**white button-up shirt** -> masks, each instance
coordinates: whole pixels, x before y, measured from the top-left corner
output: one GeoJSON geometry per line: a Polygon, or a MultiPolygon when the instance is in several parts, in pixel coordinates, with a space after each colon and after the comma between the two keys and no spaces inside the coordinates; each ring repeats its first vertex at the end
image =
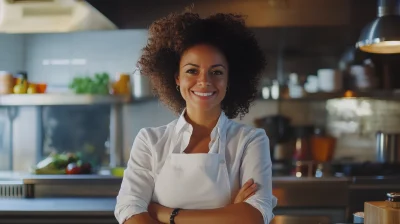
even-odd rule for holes
{"type": "MultiPolygon", "coordinates": [[[[193,129],[191,125],[184,119],[184,111],[179,118],[164,126],[152,128],[145,128],[141,129],[134,141],[127,167],[125,171],[120,190],[117,198],[117,202],[115,210],[115,215],[120,224],[130,217],[147,211],[148,206],[151,201],[157,175],[162,168],[168,154],[171,141],[175,142],[180,138],[180,152],[183,153],[189,143],[193,129]]],[[[268,138],[264,130],[241,124],[227,118],[223,112],[222,112],[218,122],[211,134],[211,142],[209,143],[210,153],[218,153],[213,152],[219,142],[214,140],[218,134],[218,129],[225,128],[226,134],[226,162],[233,198],[235,197],[243,184],[248,180],[252,178],[258,185],[258,189],[256,193],[245,201],[260,211],[264,219],[264,223],[269,223],[274,216],[272,210],[276,206],[277,200],[272,194],[271,163],[268,138]]],[[[194,189],[187,189],[189,194],[194,189]]]]}

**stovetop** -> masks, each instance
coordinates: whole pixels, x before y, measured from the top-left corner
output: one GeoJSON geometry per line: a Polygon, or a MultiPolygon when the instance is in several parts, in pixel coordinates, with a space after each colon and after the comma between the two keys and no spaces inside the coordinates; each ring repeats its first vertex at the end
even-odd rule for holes
{"type": "Polygon", "coordinates": [[[379,163],[365,162],[363,163],[358,163],[338,164],[340,163],[335,164],[331,164],[331,169],[334,174],[341,174],[344,176],[352,177],[355,176],[361,177],[376,176],[399,176],[400,174],[400,164],[379,163]]]}

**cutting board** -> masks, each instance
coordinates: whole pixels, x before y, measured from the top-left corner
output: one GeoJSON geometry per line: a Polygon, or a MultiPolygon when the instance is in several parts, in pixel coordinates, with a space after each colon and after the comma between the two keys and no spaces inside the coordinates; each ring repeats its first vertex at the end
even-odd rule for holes
{"type": "Polygon", "coordinates": [[[392,208],[387,205],[386,201],[374,201],[372,202],[365,202],[364,205],[364,224],[399,224],[400,222],[400,209],[396,209],[392,208]]]}

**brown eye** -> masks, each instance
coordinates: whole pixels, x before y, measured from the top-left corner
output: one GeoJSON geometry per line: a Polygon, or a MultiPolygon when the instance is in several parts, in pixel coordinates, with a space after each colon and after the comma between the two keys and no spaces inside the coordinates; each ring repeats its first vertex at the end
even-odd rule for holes
{"type": "Polygon", "coordinates": [[[190,69],[185,72],[191,74],[196,74],[197,72],[197,70],[195,69],[190,69]]]}
{"type": "Polygon", "coordinates": [[[211,74],[216,75],[221,75],[224,73],[222,71],[216,70],[211,72],[213,73],[211,74]]]}

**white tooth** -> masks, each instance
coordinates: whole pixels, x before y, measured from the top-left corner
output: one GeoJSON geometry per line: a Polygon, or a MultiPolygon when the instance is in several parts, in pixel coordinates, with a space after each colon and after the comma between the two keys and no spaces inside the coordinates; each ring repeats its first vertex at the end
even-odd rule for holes
{"type": "Polygon", "coordinates": [[[212,93],[205,93],[197,92],[193,92],[197,95],[202,96],[210,96],[214,93],[210,92],[212,93]]]}

